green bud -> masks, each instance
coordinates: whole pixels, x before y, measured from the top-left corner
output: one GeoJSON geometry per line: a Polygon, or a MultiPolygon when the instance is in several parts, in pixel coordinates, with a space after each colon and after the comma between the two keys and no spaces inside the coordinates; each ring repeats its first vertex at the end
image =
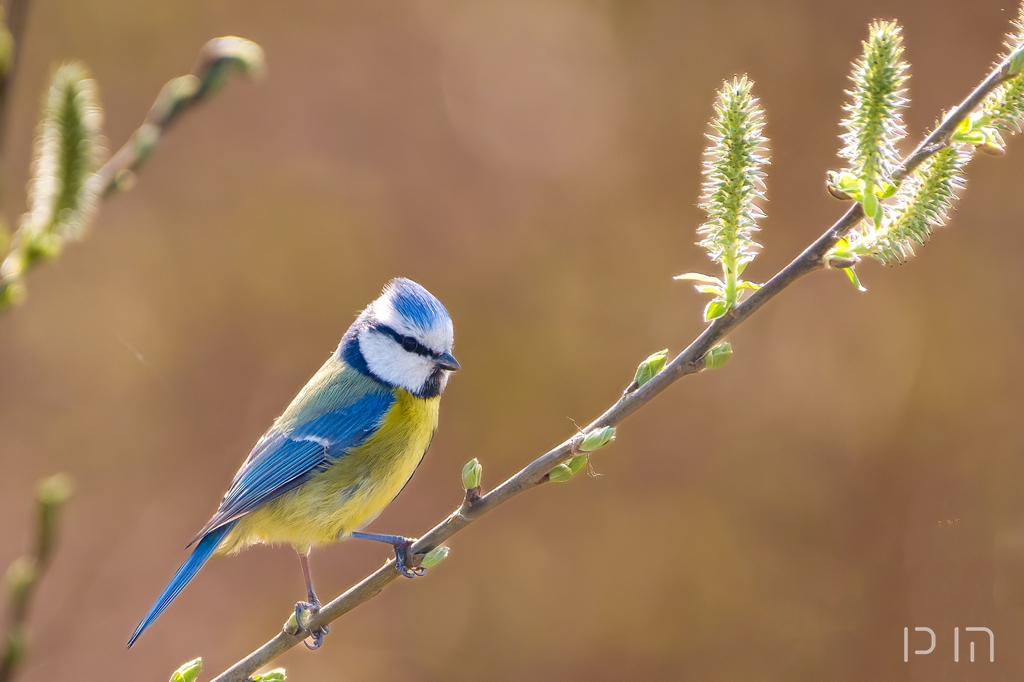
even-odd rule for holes
{"type": "Polygon", "coordinates": [[[565,464],[559,464],[548,473],[549,480],[553,482],[564,482],[569,480],[573,475],[573,471],[565,464]]]}
{"type": "Polygon", "coordinates": [[[72,495],[74,486],[71,477],[66,473],[59,473],[39,481],[37,488],[37,498],[42,505],[49,506],[56,506],[62,504],[68,500],[72,495]]]}
{"type": "Polygon", "coordinates": [[[863,208],[865,215],[874,220],[877,225],[878,221],[874,219],[879,210],[879,201],[872,188],[871,190],[866,193],[863,199],[863,208]]]}
{"type": "Polygon", "coordinates": [[[296,615],[293,610],[283,627],[283,630],[293,635],[298,634],[302,629],[299,624],[296,615]]]}
{"type": "Polygon", "coordinates": [[[202,658],[197,658],[184,664],[175,671],[168,682],[194,682],[198,676],[202,668],[202,658]]]}
{"type": "Polygon", "coordinates": [[[978,146],[977,145],[977,150],[990,156],[1001,156],[1005,155],[1005,148],[1000,145],[987,142],[978,146]]]}
{"type": "Polygon", "coordinates": [[[34,583],[36,576],[36,565],[32,557],[22,556],[17,558],[9,565],[5,577],[13,601],[19,601],[24,599],[34,583]]]}
{"type": "Polygon", "coordinates": [[[595,429],[586,434],[581,444],[578,449],[582,452],[593,452],[603,447],[615,439],[616,431],[615,427],[609,426],[603,426],[595,429]]]}
{"type": "Polygon", "coordinates": [[[727,301],[720,299],[715,299],[708,303],[704,311],[704,321],[711,321],[724,315],[729,309],[729,304],[727,301]]]}
{"type": "Polygon", "coordinates": [[[585,455],[575,455],[564,464],[569,468],[573,475],[578,473],[586,466],[589,461],[589,456],[585,455]]]}
{"type": "Polygon", "coordinates": [[[128,169],[120,169],[115,175],[113,179],[113,190],[121,192],[129,190],[133,188],[136,182],[137,178],[135,173],[128,169]]]}
{"type": "Polygon", "coordinates": [[[278,668],[267,672],[251,676],[250,679],[253,682],[285,682],[286,678],[285,668],[278,668]]]}
{"type": "Polygon", "coordinates": [[[730,342],[724,342],[715,346],[704,355],[704,361],[706,369],[716,369],[725,365],[733,354],[730,342]]]}
{"type": "Polygon", "coordinates": [[[446,546],[440,546],[432,550],[425,554],[420,564],[424,568],[430,568],[439,564],[446,559],[450,552],[450,548],[446,546]]]}
{"type": "Polygon", "coordinates": [[[835,171],[828,171],[826,186],[827,190],[833,197],[842,201],[848,201],[854,197],[843,189],[840,183],[842,180],[840,174],[835,171]]]}
{"type": "MultiPolygon", "coordinates": [[[[63,243],[63,239],[58,234],[51,232],[32,231],[23,238],[22,249],[26,264],[30,264],[40,260],[47,260],[55,258],[60,254],[63,243]]],[[[24,271],[24,265],[21,270],[24,271]]]]}
{"type": "Polygon", "coordinates": [[[482,478],[482,466],[476,457],[465,464],[462,473],[462,481],[465,489],[470,490],[475,489],[480,487],[482,478]]]}
{"type": "Polygon", "coordinates": [[[135,146],[136,155],[139,163],[144,162],[151,154],[160,138],[161,133],[159,125],[152,123],[145,123],[137,129],[133,135],[133,142],[135,146]]]}
{"type": "Polygon", "coordinates": [[[26,288],[21,280],[14,280],[6,283],[0,283],[0,310],[9,305],[18,305],[24,302],[26,295],[26,288]]]}
{"type": "Polygon", "coordinates": [[[651,355],[640,363],[636,371],[634,381],[638,387],[642,386],[660,372],[665,366],[667,359],[668,349],[664,349],[651,355]]]}
{"type": "Polygon", "coordinates": [[[255,42],[235,36],[227,36],[213,39],[207,42],[200,52],[199,63],[196,72],[202,82],[201,94],[211,94],[220,89],[230,71],[237,70],[253,80],[259,80],[264,76],[266,69],[264,53],[261,47],[255,42]]]}

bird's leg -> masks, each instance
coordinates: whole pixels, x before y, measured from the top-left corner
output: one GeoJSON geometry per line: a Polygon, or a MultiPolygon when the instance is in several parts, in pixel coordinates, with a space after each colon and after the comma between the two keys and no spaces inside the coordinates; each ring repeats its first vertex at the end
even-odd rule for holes
{"type": "MultiPolygon", "coordinates": [[[[299,553],[299,557],[307,590],[308,602],[296,602],[295,609],[296,620],[300,628],[304,628],[304,613],[308,615],[314,615],[319,612],[321,604],[315,593],[312,582],[308,559],[309,551],[305,553],[299,553]]],[[[330,630],[329,626],[325,624],[314,630],[310,630],[309,634],[313,644],[303,641],[310,650],[318,649],[322,645],[324,637],[330,630]]]]}
{"type": "Polygon", "coordinates": [[[400,574],[408,578],[425,575],[426,570],[422,567],[410,567],[408,551],[414,540],[403,536],[356,532],[352,532],[349,537],[381,542],[389,544],[394,548],[396,557],[396,566],[400,574]]]}

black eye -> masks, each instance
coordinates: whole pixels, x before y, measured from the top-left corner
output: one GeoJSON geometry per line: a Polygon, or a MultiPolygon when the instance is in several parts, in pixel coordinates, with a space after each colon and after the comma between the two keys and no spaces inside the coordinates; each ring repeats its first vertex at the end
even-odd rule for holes
{"type": "Polygon", "coordinates": [[[403,336],[401,340],[401,345],[404,350],[410,352],[416,351],[419,346],[419,344],[415,338],[408,336],[403,336]]]}

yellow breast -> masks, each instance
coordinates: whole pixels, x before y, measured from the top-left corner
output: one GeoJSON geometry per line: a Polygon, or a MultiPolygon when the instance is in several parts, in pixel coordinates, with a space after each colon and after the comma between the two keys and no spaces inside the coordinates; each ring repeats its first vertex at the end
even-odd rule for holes
{"type": "Polygon", "coordinates": [[[310,547],[333,541],[361,528],[374,519],[398,494],[413,475],[429,445],[437,425],[439,397],[428,399],[417,398],[403,389],[396,389],[396,401],[385,417],[380,429],[364,443],[336,460],[327,470],[300,486],[241,518],[220,548],[218,554],[232,552],[254,543],[289,543],[302,553],[310,547]]]}

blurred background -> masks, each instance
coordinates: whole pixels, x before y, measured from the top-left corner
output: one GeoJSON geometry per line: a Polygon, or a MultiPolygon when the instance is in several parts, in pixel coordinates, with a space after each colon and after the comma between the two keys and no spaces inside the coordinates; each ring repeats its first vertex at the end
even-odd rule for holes
{"type": "MultiPolygon", "coordinates": [[[[207,38],[237,33],[265,47],[270,76],[259,85],[236,82],[174,126],[131,191],[106,202],[89,238],[29,277],[27,304],[0,317],[0,566],[27,548],[36,479],[66,469],[77,480],[57,555],[36,603],[24,680],[161,680],[194,655],[214,675],[273,635],[304,593],[298,562],[289,548],[259,548],[209,565],[130,653],[123,643],[178,564],[256,439],[334,348],[354,316],[391,276],[411,276],[444,300],[455,321],[460,371],[444,396],[440,431],[417,477],[370,529],[418,536],[458,505],[462,463],[479,456],[490,488],[615,401],[641,359],[663,347],[679,351],[701,330],[703,298],[671,275],[712,268],[695,242],[700,159],[714,92],[724,78],[747,72],[766,110],[772,153],[762,254],[745,274],[764,281],[825,229],[844,209],[824,191],[825,170],[835,167],[845,79],[871,18],[898,18],[905,28],[914,107],[907,117],[913,141],[985,75],[1017,10],[1010,2],[895,1],[469,0],[228,1],[34,0],[28,20],[4,164],[3,215],[10,223],[19,215],[40,99],[53,64],[82,58],[99,81],[111,146],[119,146],[142,119],[163,82],[188,71],[207,38]]],[[[293,680],[1010,680],[1024,672],[1024,510],[1022,445],[1024,309],[1014,297],[1022,276],[1024,143],[1017,138],[1005,158],[977,158],[954,222],[905,267],[862,266],[863,295],[836,272],[801,280],[732,335],[735,356],[725,369],[685,379],[623,425],[616,443],[593,458],[598,476],[545,487],[518,498],[452,539],[449,561],[416,583],[403,581],[336,623],[320,652],[296,648],[279,660],[293,680]],[[953,627],[986,626],[996,633],[996,663],[965,661],[953,664],[953,627]],[[903,627],[935,629],[936,652],[903,662],[903,627]]],[[[320,596],[334,596],[386,560],[386,547],[346,542],[313,555],[320,596]]]]}

